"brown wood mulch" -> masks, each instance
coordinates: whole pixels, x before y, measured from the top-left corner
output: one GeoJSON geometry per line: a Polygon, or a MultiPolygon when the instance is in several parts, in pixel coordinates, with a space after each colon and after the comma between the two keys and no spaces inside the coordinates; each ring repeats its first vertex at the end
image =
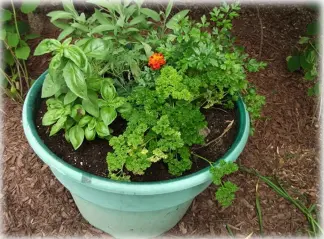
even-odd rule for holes
{"type": "MultiPolygon", "coordinates": [[[[276,175],[287,185],[306,195],[310,202],[315,203],[319,197],[318,173],[319,163],[317,136],[319,123],[314,117],[316,101],[305,94],[309,84],[304,81],[300,73],[291,73],[287,71],[285,59],[305,30],[307,25],[315,16],[310,10],[299,6],[280,7],[260,6],[259,9],[263,27],[263,42],[260,59],[260,24],[255,7],[243,7],[240,18],[234,23],[234,33],[237,37],[238,43],[244,46],[249,54],[268,63],[268,67],[262,72],[249,74],[249,78],[258,88],[260,93],[267,97],[267,102],[263,112],[264,119],[257,122],[255,135],[251,137],[244,151],[238,160],[242,165],[256,169],[265,175],[276,175]]],[[[89,236],[108,237],[108,235],[89,225],[79,213],[69,193],[55,178],[50,171],[33,152],[26,141],[21,124],[21,106],[5,98],[3,103],[1,132],[3,136],[1,152],[3,152],[3,191],[1,199],[4,228],[3,233],[13,236],[89,236]]],[[[229,236],[225,227],[226,223],[236,235],[245,237],[251,233],[259,236],[259,228],[255,205],[255,188],[258,181],[256,177],[240,172],[228,177],[240,187],[233,205],[223,211],[213,200],[215,189],[212,185],[195,199],[193,204],[179,224],[164,235],[167,237],[229,236]]],[[[264,234],[271,236],[287,236],[306,235],[305,230],[308,226],[306,219],[297,209],[278,196],[260,181],[259,188],[263,218],[264,234]]],[[[37,76],[46,68],[47,60],[41,57],[42,65],[33,57],[31,63],[37,70],[37,76]]]]}

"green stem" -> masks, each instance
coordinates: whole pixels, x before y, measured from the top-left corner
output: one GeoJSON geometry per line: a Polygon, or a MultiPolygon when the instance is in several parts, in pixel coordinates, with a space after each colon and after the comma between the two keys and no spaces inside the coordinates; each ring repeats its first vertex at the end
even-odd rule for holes
{"type": "Polygon", "coordinates": [[[320,58],[321,56],[320,54],[313,44],[309,41],[309,43],[318,55],[320,58]]]}
{"type": "Polygon", "coordinates": [[[204,157],[194,153],[195,152],[191,152],[191,154],[199,158],[204,160],[210,164],[212,166],[213,166],[212,162],[208,160],[208,159],[204,157]]]}
{"type": "Polygon", "coordinates": [[[17,34],[18,34],[19,40],[21,40],[21,39],[18,27],[16,15],[15,7],[13,1],[14,0],[11,0],[11,3],[14,17],[14,21],[17,34]]]}
{"type": "MultiPolygon", "coordinates": [[[[11,2],[13,13],[15,26],[17,34],[19,38],[20,41],[21,39],[21,38],[18,26],[17,18],[15,8],[13,1],[14,0],[11,0],[11,2]]],[[[30,85],[29,87],[29,80],[27,68],[24,60],[22,60],[24,68],[22,68],[23,73],[24,71],[24,76],[27,87],[29,89],[30,85]]],[[[21,89],[22,94],[23,94],[22,90],[24,89],[21,89]]]]}
{"type": "Polygon", "coordinates": [[[24,69],[25,77],[25,81],[27,85],[28,90],[30,88],[29,79],[27,68],[24,60],[22,60],[24,69]]]}

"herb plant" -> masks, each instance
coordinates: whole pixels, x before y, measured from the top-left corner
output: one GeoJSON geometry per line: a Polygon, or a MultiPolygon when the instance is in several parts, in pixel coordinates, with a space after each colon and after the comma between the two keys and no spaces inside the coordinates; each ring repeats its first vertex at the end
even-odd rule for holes
{"type": "Polygon", "coordinates": [[[307,25],[306,36],[301,36],[298,42],[297,51],[291,56],[287,56],[287,64],[289,71],[293,72],[300,70],[304,73],[304,79],[308,81],[315,81],[314,86],[308,89],[308,95],[311,96],[315,95],[318,96],[319,94],[319,87],[318,72],[320,55],[319,52],[319,37],[318,39],[319,31],[319,23],[315,21],[307,25]]]}
{"type": "MultiPolygon", "coordinates": [[[[17,15],[18,8],[15,6],[13,1],[11,0],[11,6],[7,9],[0,9],[2,27],[0,33],[0,39],[3,49],[3,64],[0,69],[1,81],[1,88],[8,96],[15,100],[22,102],[29,88],[32,83],[32,79],[29,75],[26,65],[26,61],[30,55],[30,48],[27,41],[39,37],[37,34],[30,33],[30,27],[26,22],[18,20],[17,15]]],[[[27,14],[37,9],[38,3],[36,2],[31,3],[27,1],[23,1],[19,9],[21,13],[27,14]]]]}
{"type": "Polygon", "coordinates": [[[213,182],[219,186],[215,196],[222,206],[228,207],[234,199],[237,186],[230,182],[223,182],[222,177],[237,171],[237,164],[220,161],[214,164],[191,151],[192,145],[204,145],[205,137],[201,132],[208,126],[201,109],[207,109],[217,104],[230,108],[234,107],[236,101],[242,96],[253,119],[260,117],[260,110],[264,102],[264,97],[257,94],[255,89],[246,79],[246,72],[255,72],[264,68],[266,64],[249,58],[240,47],[234,46],[235,39],[230,36],[233,19],[238,16],[239,6],[236,2],[229,5],[225,3],[221,7],[213,9],[209,16],[202,16],[198,23],[188,17],[189,10],[183,10],[170,17],[173,3],[169,2],[164,12],[159,12],[146,8],[142,8],[140,1],[134,3],[130,1],[116,2],[90,0],[98,6],[93,15],[78,14],[71,3],[64,3],[64,11],[55,11],[48,14],[54,24],[63,29],[58,39],[47,39],[41,42],[35,51],[35,55],[49,53],[53,54],[48,73],[43,85],[42,98],[48,98],[47,103],[48,110],[43,118],[43,125],[52,125],[50,136],[58,133],[61,129],[65,131],[65,136],[75,149],[79,148],[84,140],[92,140],[97,136],[108,140],[113,149],[106,157],[108,165],[108,177],[115,180],[130,181],[133,175],[143,175],[147,169],[157,162],[166,164],[170,174],[176,177],[180,176],[192,167],[192,159],[195,157],[210,163],[213,182]],[[118,116],[128,122],[123,134],[112,136],[109,126],[118,116]]]}

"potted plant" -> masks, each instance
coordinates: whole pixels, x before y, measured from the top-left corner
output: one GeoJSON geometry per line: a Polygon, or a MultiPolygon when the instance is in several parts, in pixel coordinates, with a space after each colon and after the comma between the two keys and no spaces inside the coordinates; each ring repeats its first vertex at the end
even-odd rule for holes
{"type": "Polygon", "coordinates": [[[28,93],[23,110],[23,125],[27,139],[36,153],[50,168],[59,181],[70,191],[81,214],[94,226],[116,237],[151,237],[159,235],[173,227],[183,216],[194,198],[213,182],[219,186],[215,196],[219,203],[226,208],[235,198],[236,185],[228,181],[224,182],[222,177],[236,171],[238,167],[234,163],[246,144],[250,127],[249,110],[252,120],[259,116],[260,108],[264,103],[264,97],[257,95],[246,79],[246,71],[254,72],[265,67],[264,63],[248,58],[241,48],[234,45],[234,39],[230,37],[231,20],[238,16],[239,5],[235,3],[214,8],[208,17],[203,15],[198,23],[188,17],[189,10],[183,10],[171,16],[172,2],[168,3],[165,11],[158,12],[141,6],[139,2],[124,1],[119,3],[89,1],[99,6],[92,15],[78,14],[71,3],[64,3],[64,11],[55,11],[48,14],[54,24],[63,30],[57,39],[44,39],[35,50],[34,55],[53,54],[48,71],[41,75],[28,93]],[[232,112],[232,119],[227,123],[223,117],[218,123],[224,127],[219,129],[213,123],[219,115],[215,111],[232,112]],[[215,144],[230,131],[233,135],[224,149],[215,149],[215,144]],[[90,155],[83,157],[86,150],[100,143],[102,150],[87,150],[90,155]],[[96,171],[98,164],[105,165],[104,176],[96,171]],[[102,157],[103,150],[108,153],[102,157]],[[70,148],[67,152],[59,151],[70,148]],[[222,157],[214,156],[220,153],[222,157]]]}

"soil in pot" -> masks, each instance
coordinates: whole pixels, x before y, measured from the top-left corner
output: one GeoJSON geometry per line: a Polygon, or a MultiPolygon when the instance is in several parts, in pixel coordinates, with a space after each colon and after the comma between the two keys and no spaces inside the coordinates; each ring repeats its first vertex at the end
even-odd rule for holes
{"type": "MultiPolygon", "coordinates": [[[[54,136],[49,137],[50,127],[42,126],[42,118],[47,109],[45,100],[41,101],[39,109],[36,113],[35,118],[35,122],[38,133],[46,146],[59,157],[69,164],[75,167],[92,174],[103,177],[107,177],[108,169],[106,158],[107,153],[112,151],[112,147],[110,147],[107,140],[103,140],[98,138],[93,141],[85,141],[76,152],[71,144],[66,141],[62,130],[54,136]]],[[[234,142],[238,130],[237,117],[237,113],[236,109],[225,109],[216,106],[202,112],[205,116],[208,123],[208,134],[206,138],[207,145],[203,147],[199,145],[192,146],[192,151],[208,159],[213,162],[222,157],[234,142]]],[[[173,175],[169,174],[167,165],[161,161],[153,164],[144,175],[131,175],[131,181],[138,182],[143,182],[160,181],[175,178],[173,175]]],[[[192,174],[210,165],[209,163],[201,159],[193,157],[193,161],[192,168],[182,175],[192,174]]],[[[122,133],[126,127],[126,123],[122,118],[118,117],[110,126],[113,130],[113,135],[118,135],[122,133]]]]}

